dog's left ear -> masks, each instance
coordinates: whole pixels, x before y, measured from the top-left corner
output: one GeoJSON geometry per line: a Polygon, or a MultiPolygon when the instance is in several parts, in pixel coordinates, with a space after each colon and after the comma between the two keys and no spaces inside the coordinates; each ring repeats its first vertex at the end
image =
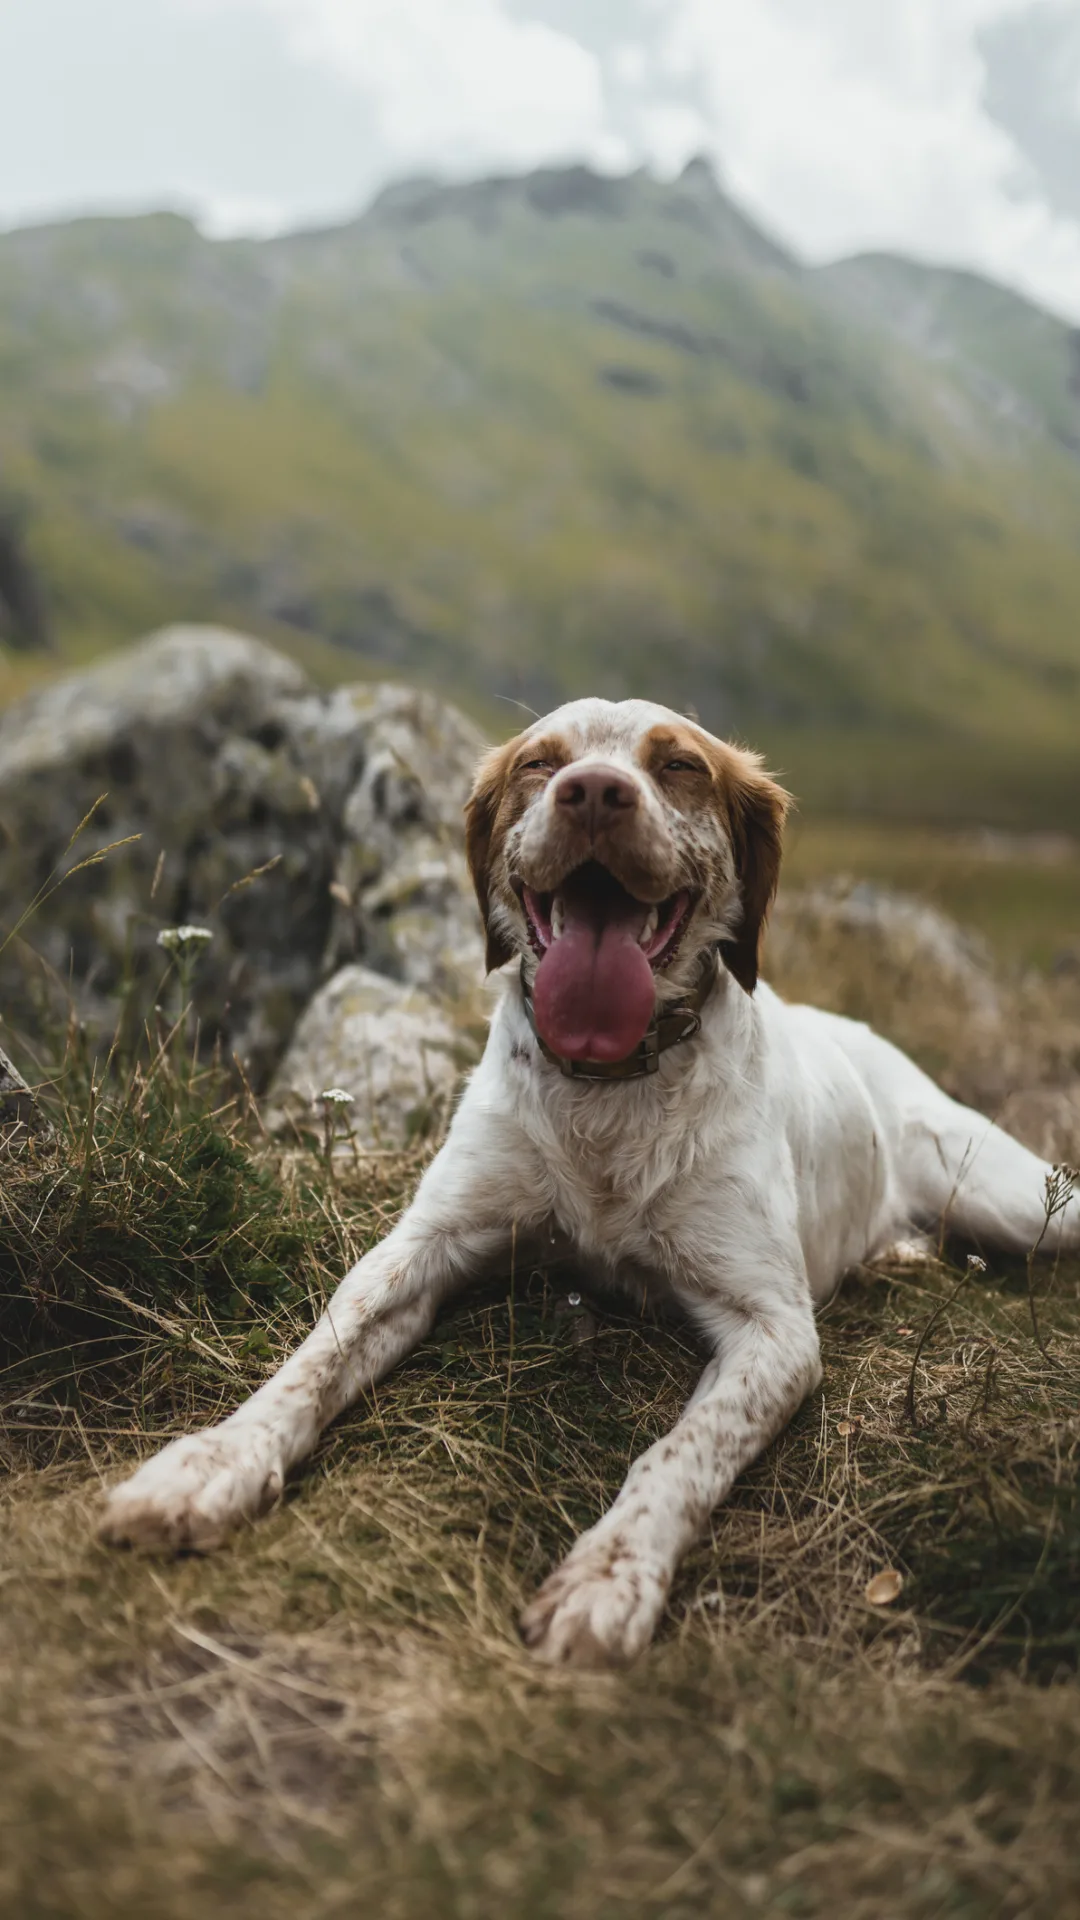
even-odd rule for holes
{"type": "Polygon", "coordinates": [[[493,927],[490,915],[490,868],[496,824],[505,781],[510,747],[496,748],[486,755],[477,769],[472,792],[465,809],[466,829],[466,855],[486,935],[486,965],[489,972],[500,968],[513,957],[514,950],[504,933],[493,927]]]}
{"type": "Polygon", "coordinates": [[[767,916],[779,882],[785,820],[792,802],[790,795],[764,771],[758,756],[739,749],[729,749],[725,784],[731,834],[742,903],[742,919],[736,936],[720,945],[720,954],[729,971],[749,995],[754,992],[758,979],[761,943],[767,916]]]}

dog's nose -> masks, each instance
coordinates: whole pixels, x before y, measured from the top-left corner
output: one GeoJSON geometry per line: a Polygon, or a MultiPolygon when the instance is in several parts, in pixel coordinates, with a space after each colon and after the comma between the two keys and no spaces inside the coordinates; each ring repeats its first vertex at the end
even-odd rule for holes
{"type": "Polygon", "coordinates": [[[557,806],[564,808],[594,836],[598,831],[616,824],[634,812],[638,805],[638,791],[633,779],[612,764],[591,764],[579,768],[569,767],[553,782],[553,798],[557,806]]]}

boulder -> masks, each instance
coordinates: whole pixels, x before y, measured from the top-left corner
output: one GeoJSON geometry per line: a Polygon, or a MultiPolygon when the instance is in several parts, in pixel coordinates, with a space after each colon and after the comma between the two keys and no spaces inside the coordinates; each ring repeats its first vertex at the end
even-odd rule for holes
{"type": "Polygon", "coordinates": [[[272,1130],[322,1133],[328,1117],[332,1136],[352,1137],[364,1147],[388,1147],[434,1131],[444,1118],[463,1071],[476,1058],[477,1050],[448,1010],[425,992],[356,964],[341,967],[315,997],[302,1016],[272,1086],[266,1120],[272,1130]]]}
{"type": "Polygon", "coordinates": [[[874,884],[840,879],[801,890],[781,891],[771,921],[764,956],[765,975],[785,998],[813,1004],[867,1022],[916,1059],[955,1096],[991,1111],[1020,1070],[1030,1071],[1011,1038],[1015,994],[1003,990],[987,947],[931,905],[874,884]]]}
{"type": "Polygon", "coordinates": [[[996,968],[987,945],[932,906],[872,883],[840,880],[779,894],[763,957],[765,976],[787,1000],[807,1002],[867,1022],[910,1055],[954,1096],[992,1116],[1045,1155],[1069,1158],[1078,1150],[1076,1069],[1080,1056],[1080,1002],[1070,979],[996,968]]]}
{"type": "Polygon", "coordinates": [[[330,707],[333,725],[346,703],[365,748],[361,767],[344,801],[338,856],[332,890],[336,908],[327,950],[335,964],[362,955],[376,969],[476,1012],[484,972],[483,939],[463,852],[462,808],[476,764],[487,743],[479,730],[460,713],[426,693],[390,685],[342,690],[330,707]]]}
{"type": "Polygon", "coordinates": [[[869,882],[839,879],[802,890],[780,894],[771,922],[768,940],[768,963],[777,976],[821,973],[832,977],[834,992],[848,1003],[838,1010],[860,1014],[862,999],[878,1000],[883,990],[902,996],[910,992],[924,999],[936,993],[971,1014],[995,1021],[1001,1008],[989,947],[930,904],[869,882]]]}
{"type": "Polygon", "coordinates": [[[482,945],[462,850],[462,806],[484,737],[461,713],[427,693],[385,684],[318,691],[296,665],[256,639],[220,629],[177,626],[80,673],[46,685],[0,715],[0,898],[9,904],[6,931],[36,897],[39,906],[0,966],[0,992],[9,1017],[39,1018],[43,995],[65,1007],[67,992],[101,1044],[112,1034],[120,1007],[134,1024],[160,1004],[175,1012],[182,989],[156,945],[161,929],[184,924],[209,928],[213,939],[188,949],[193,999],[204,1044],[235,1052],[256,1089],[267,1087],[304,1009],[335,969],[357,963],[446,998],[465,1019],[475,1017],[482,980],[482,945]]]}

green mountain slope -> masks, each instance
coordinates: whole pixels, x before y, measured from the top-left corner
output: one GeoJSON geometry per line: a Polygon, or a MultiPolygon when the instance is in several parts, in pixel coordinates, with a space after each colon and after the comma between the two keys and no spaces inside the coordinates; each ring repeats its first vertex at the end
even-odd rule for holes
{"type": "Polygon", "coordinates": [[[370,670],[421,673],[491,715],[501,694],[540,707],[574,691],[653,692],[762,743],[810,801],[931,814],[1080,821],[1080,459],[1080,401],[1070,381],[1068,331],[997,289],[954,275],[931,301],[925,271],[901,262],[855,262],[815,275],[757,232],[698,163],[673,185],[571,169],[457,188],[422,182],[391,190],[352,226],[268,242],[212,243],[179,217],[80,222],[0,237],[0,490],[19,505],[65,653],[79,655],[174,617],[230,619],[281,640],[325,676],[370,670]]]}
{"type": "Polygon", "coordinates": [[[1080,333],[1018,295],[971,272],[928,266],[899,257],[881,254],[857,256],[818,271],[817,284],[835,293],[841,306],[854,307],[930,362],[939,364],[999,425],[1044,436],[1074,454],[1080,453],[1080,333]]]}

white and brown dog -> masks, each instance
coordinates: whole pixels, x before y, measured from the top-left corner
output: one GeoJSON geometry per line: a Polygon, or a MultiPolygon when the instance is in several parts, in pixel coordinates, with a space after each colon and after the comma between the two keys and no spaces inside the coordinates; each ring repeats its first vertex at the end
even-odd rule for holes
{"type": "MultiPolygon", "coordinates": [[[[476,1277],[506,1264],[512,1239],[568,1239],[583,1270],[676,1304],[689,1315],[713,1356],[675,1429],[636,1460],[612,1508],[583,1536],[527,1609],[521,1626],[527,1644],[549,1662],[628,1661],[650,1642],[680,1559],[739,1474],[781,1430],[821,1378],[815,1314],[850,1268],[879,1259],[915,1233],[942,1226],[982,1246],[1026,1252],[1044,1231],[1047,1166],[984,1118],[952,1101],[901,1053],[861,1024],[781,1001],[757,979],[760,936],[778,878],[787,797],[752,756],[658,705],[583,700],[559,710],[483,760],[467,811],[467,845],[494,969],[518,959],[447,1137],[399,1224],[343,1281],[321,1321],[291,1360],[220,1427],[175,1441],[109,1495],[104,1537],[140,1546],[208,1548],[272,1503],[325,1426],[424,1338],[443,1304],[476,1277]]],[[[1047,1245],[1080,1249],[1080,1199],[1074,1196],[1053,1221],[1047,1245]]]]}

